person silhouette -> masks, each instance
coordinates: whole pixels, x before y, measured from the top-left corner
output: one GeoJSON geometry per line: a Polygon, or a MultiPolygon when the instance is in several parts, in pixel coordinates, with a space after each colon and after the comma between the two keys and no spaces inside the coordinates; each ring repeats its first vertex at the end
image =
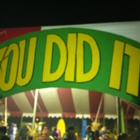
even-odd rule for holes
{"type": "Polygon", "coordinates": [[[10,140],[10,138],[6,135],[7,129],[5,126],[0,126],[0,140],[10,140]]]}

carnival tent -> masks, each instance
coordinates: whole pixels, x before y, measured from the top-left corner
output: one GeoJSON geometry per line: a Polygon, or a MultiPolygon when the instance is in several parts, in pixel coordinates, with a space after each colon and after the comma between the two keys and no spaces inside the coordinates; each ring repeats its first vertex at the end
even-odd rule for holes
{"type": "MultiPolygon", "coordinates": [[[[117,116],[116,97],[111,95],[99,92],[86,90],[70,88],[45,88],[43,89],[39,89],[38,95],[37,104],[36,116],[41,117],[57,117],[84,118],[113,118],[113,119],[117,118],[117,116]]],[[[35,90],[30,90],[32,91],[28,91],[12,95],[12,96],[7,97],[7,105],[8,115],[12,116],[16,116],[33,117],[34,100],[35,96],[35,90]]],[[[138,117],[137,114],[140,109],[140,107],[121,99],[121,107],[123,107],[125,115],[125,117],[130,118],[134,118],[138,117]]],[[[0,100],[1,107],[0,105],[0,111],[1,115],[4,115],[4,110],[5,100],[4,98],[0,100]]]]}
{"type": "Polygon", "coordinates": [[[41,26],[37,27],[22,28],[0,29],[0,48],[1,52],[0,59],[0,90],[0,111],[1,115],[5,116],[5,123],[7,123],[7,111],[9,116],[27,116],[33,117],[33,124],[36,116],[45,117],[59,117],[82,118],[118,118],[118,122],[120,122],[120,111],[119,111],[117,99],[124,98],[120,100],[120,107],[122,107],[126,118],[134,118],[138,117],[140,107],[131,103],[134,103],[140,106],[139,85],[139,61],[139,44],[140,38],[139,33],[139,21],[137,22],[109,23],[103,24],[89,24],[73,26],[45,27],[41,26]],[[58,64],[62,65],[61,73],[54,73],[60,68],[58,64]],[[52,69],[48,72],[48,65],[50,69],[52,63],[52,69]],[[56,74],[54,77],[54,80],[50,74],[56,74]],[[45,88],[53,86],[60,88],[45,88]],[[52,54],[52,47],[56,47],[52,54]],[[83,75],[82,80],[79,71],[83,75]],[[86,74],[90,74],[87,80],[86,74]],[[71,74],[73,70],[73,75],[71,80],[71,74]],[[91,67],[93,71],[88,71],[91,67]],[[45,75],[47,70],[49,75],[45,75]],[[56,36],[55,40],[51,40],[56,36]],[[89,90],[81,90],[83,89],[91,89],[89,90]],[[97,65],[92,65],[97,63],[97,65]],[[62,48],[60,49],[61,44],[62,48]]]}

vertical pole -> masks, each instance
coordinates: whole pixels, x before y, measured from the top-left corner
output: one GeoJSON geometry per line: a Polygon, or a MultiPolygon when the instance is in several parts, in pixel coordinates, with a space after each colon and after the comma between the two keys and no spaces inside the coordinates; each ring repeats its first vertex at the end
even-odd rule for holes
{"type": "Polygon", "coordinates": [[[32,127],[32,131],[34,128],[35,121],[36,113],[37,105],[38,93],[38,89],[36,89],[35,92],[34,105],[33,114],[32,127]]]}
{"type": "Polygon", "coordinates": [[[118,116],[117,120],[117,124],[118,134],[120,134],[122,132],[121,127],[121,115],[120,111],[121,113],[120,102],[120,98],[118,97],[116,97],[116,104],[117,116],[118,116]]]}
{"type": "Polygon", "coordinates": [[[126,117],[125,122],[125,129],[127,134],[128,130],[127,127],[128,129],[127,124],[127,117],[129,108],[129,106],[130,108],[129,103],[125,114],[126,117]]]}
{"type": "Polygon", "coordinates": [[[101,109],[101,107],[103,100],[104,95],[103,93],[99,104],[99,105],[95,119],[95,123],[96,123],[101,109]]]}
{"type": "Polygon", "coordinates": [[[101,108],[103,101],[104,95],[103,93],[99,104],[99,105],[96,115],[95,119],[94,123],[95,121],[94,125],[95,125],[98,119],[98,118],[101,108]]]}
{"type": "Polygon", "coordinates": [[[5,97],[5,126],[7,126],[7,97],[5,97]]]}
{"type": "Polygon", "coordinates": [[[20,129],[22,126],[23,118],[23,114],[21,115],[20,124],[20,129]]]}

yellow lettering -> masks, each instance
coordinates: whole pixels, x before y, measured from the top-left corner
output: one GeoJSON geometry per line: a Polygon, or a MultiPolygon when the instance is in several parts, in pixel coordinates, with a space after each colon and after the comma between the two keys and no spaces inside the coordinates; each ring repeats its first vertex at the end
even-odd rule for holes
{"type": "Polygon", "coordinates": [[[28,84],[33,74],[34,64],[35,59],[35,55],[36,45],[37,37],[34,37],[30,39],[29,50],[28,49],[27,64],[26,69],[25,76],[23,76],[23,66],[25,58],[25,53],[26,41],[24,40],[20,41],[19,45],[20,49],[19,65],[17,77],[17,83],[20,87],[21,86],[28,84]]]}
{"type": "MultiPolygon", "coordinates": [[[[7,91],[13,88],[14,85],[16,80],[17,68],[18,64],[19,52],[18,45],[14,43],[10,45],[9,46],[7,49],[8,50],[4,50],[5,52],[3,60],[2,58],[1,67],[0,75],[1,79],[0,78],[1,82],[0,80],[1,89],[4,91],[7,91]],[[11,57],[12,55],[12,62],[10,62],[9,58],[11,57]]],[[[4,49],[6,49],[5,47],[4,49]]]]}
{"type": "Polygon", "coordinates": [[[1,83],[4,78],[3,75],[4,75],[3,72],[4,72],[2,66],[2,62],[4,59],[5,53],[8,47],[3,47],[5,48],[0,49],[0,89],[2,85],[1,83]]]}
{"type": "Polygon", "coordinates": [[[77,82],[84,82],[88,81],[92,79],[96,76],[99,69],[100,61],[100,53],[97,45],[94,39],[90,36],[86,34],[79,33],[78,36],[77,52],[77,63],[76,78],[77,82]],[[90,46],[91,51],[92,55],[92,60],[91,69],[88,71],[90,72],[84,73],[84,59],[83,61],[84,56],[84,52],[83,50],[84,46],[84,42],[87,42],[90,46]]]}
{"type": "Polygon", "coordinates": [[[115,41],[115,43],[113,55],[112,62],[111,71],[110,78],[109,87],[117,89],[120,89],[120,85],[121,77],[122,69],[123,57],[124,47],[124,43],[119,41],[115,41]]]}
{"type": "Polygon", "coordinates": [[[67,60],[68,58],[67,65],[65,72],[65,81],[69,81],[73,82],[74,80],[75,67],[75,63],[76,57],[75,59],[76,55],[76,34],[68,34],[68,41],[67,45],[68,51],[68,56],[67,60]]]}
{"type": "Polygon", "coordinates": [[[125,54],[126,54],[130,57],[129,60],[129,68],[128,72],[127,87],[126,92],[127,92],[135,96],[138,96],[139,85],[140,71],[140,49],[134,47],[128,44],[126,44],[125,50],[125,54]]]}
{"type": "Polygon", "coordinates": [[[51,34],[53,35],[48,35],[46,41],[47,39],[46,43],[45,58],[44,62],[43,77],[43,82],[54,81],[60,78],[64,72],[66,64],[66,60],[67,56],[66,58],[67,55],[65,43],[63,41],[59,36],[55,35],[51,34]],[[58,67],[56,71],[51,73],[51,67],[53,48],[53,43],[56,43],[59,49],[60,53],[60,59],[58,67]]]}

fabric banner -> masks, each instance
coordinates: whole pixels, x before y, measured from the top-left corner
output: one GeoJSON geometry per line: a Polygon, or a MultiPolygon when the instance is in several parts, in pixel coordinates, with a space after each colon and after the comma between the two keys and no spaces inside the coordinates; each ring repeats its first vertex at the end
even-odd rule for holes
{"type": "Polygon", "coordinates": [[[1,40],[0,47],[0,98],[12,95],[20,92],[43,88],[52,87],[72,88],[85,89],[107,93],[117,96],[134,103],[140,106],[140,91],[139,87],[140,67],[140,43],[134,40],[125,37],[110,33],[91,29],[84,29],[75,27],[68,27],[64,28],[60,28],[48,29],[40,30],[40,28],[24,28],[26,29],[19,28],[3,30],[1,28],[0,33],[1,40]],[[9,34],[9,39],[3,39],[8,36],[9,34]],[[13,34],[9,30],[14,31],[13,34]],[[8,30],[10,32],[7,36],[8,30]],[[27,32],[22,34],[25,30],[27,32]]]}

